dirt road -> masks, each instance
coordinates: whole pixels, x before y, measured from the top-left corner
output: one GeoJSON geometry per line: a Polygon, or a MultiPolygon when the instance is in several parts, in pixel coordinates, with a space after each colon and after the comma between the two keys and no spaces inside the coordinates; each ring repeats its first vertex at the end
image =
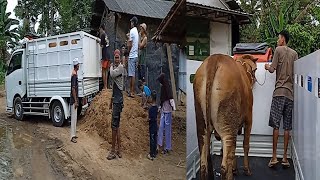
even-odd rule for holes
{"type": "Polygon", "coordinates": [[[177,179],[185,179],[185,141],[181,141],[170,155],[160,155],[154,162],[146,159],[147,152],[136,158],[125,157],[111,161],[106,160],[107,151],[104,140],[100,138],[97,134],[83,132],[85,131],[78,130],[77,134],[79,138],[77,145],[69,142],[70,130],[68,125],[61,128],[53,127],[51,122],[45,118],[41,117],[36,117],[28,118],[24,121],[18,121],[9,116],[5,112],[5,95],[2,87],[0,91],[0,179],[44,179],[48,180],[63,179],[114,179],[119,180],[126,179],[177,179]]]}

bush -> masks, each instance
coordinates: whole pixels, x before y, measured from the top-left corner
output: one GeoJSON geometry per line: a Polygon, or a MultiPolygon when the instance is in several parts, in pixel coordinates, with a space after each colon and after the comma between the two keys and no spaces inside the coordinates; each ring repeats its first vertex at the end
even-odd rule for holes
{"type": "Polygon", "coordinates": [[[0,85],[3,85],[5,81],[6,66],[7,65],[2,62],[4,61],[0,59],[0,85]]]}

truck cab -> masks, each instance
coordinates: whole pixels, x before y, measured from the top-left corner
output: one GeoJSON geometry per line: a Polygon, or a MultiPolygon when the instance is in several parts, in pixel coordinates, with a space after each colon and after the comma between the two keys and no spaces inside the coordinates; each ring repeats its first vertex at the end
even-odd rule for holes
{"type": "Polygon", "coordinates": [[[6,107],[6,111],[12,113],[14,109],[19,111],[14,113],[21,113],[21,106],[20,108],[18,104],[17,107],[14,107],[14,101],[16,97],[20,97],[21,98],[25,96],[26,94],[26,90],[25,69],[25,63],[26,59],[25,55],[25,51],[24,49],[21,49],[14,51],[10,59],[8,67],[5,78],[6,98],[7,103],[6,107]]]}

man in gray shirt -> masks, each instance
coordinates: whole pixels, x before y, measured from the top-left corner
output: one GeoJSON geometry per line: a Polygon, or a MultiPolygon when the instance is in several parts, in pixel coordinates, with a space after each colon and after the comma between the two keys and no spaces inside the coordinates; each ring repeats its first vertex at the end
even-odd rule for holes
{"type": "Polygon", "coordinates": [[[111,151],[107,157],[108,161],[116,158],[117,155],[120,159],[122,157],[120,149],[120,132],[119,128],[120,122],[120,118],[123,107],[123,84],[124,80],[123,76],[124,70],[123,66],[120,62],[120,52],[117,48],[114,53],[114,60],[115,64],[111,64],[110,71],[110,75],[113,81],[112,96],[110,103],[109,109],[112,109],[112,119],[111,123],[112,131],[112,147],[111,151]],[[117,142],[118,151],[115,150],[116,143],[117,142]]]}

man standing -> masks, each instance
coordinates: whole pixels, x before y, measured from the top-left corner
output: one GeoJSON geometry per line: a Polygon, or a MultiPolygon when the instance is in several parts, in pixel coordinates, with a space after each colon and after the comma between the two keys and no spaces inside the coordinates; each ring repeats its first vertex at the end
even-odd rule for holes
{"type": "Polygon", "coordinates": [[[138,20],[135,16],[130,20],[131,24],[131,29],[129,35],[128,48],[129,52],[128,71],[128,75],[130,79],[130,92],[129,97],[134,97],[135,79],[135,75],[136,65],[138,57],[138,56],[139,36],[137,28],[138,22],[138,20]]]}
{"type": "Polygon", "coordinates": [[[72,72],[71,79],[71,95],[70,99],[71,109],[71,142],[75,143],[77,142],[76,139],[77,138],[76,133],[77,114],[77,109],[79,105],[78,100],[78,78],[77,73],[79,69],[79,63],[78,58],[75,58],[73,61],[74,68],[72,72]]]}
{"type": "Polygon", "coordinates": [[[120,129],[119,131],[120,118],[123,106],[123,96],[122,92],[123,88],[123,77],[124,69],[122,64],[120,64],[120,52],[117,48],[114,53],[114,60],[115,64],[111,64],[110,71],[110,75],[113,81],[112,94],[112,96],[110,104],[109,109],[112,109],[112,119],[111,123],[112,131],[112,147],[111,151],[107,157],[108,161],[116,158],[117,155],[120,159],[122,157],[120,149],[120,129]],[[117,141],[118,149],[117,152],[115,149],[116,143],[117,141]]]}
{"type": "Polygon", "coordinates": [[[272,167],[278,163],[276,151],[277,151],[277,145],[279,133],[280,122],[281,118],[283,119],[284,139],[284,152],[282,162],[283,167],[290,167],[289,161],[287,159],[287,150],[289,139],[289,133],[292,128],[292,121],[293,99],[293,73],[294,61],[298,59],[298,55],[297,52],[287,46],[289,39],[289,33],[284,30],[279,34],[277,43],[278,47],[276,48],[274,56],[271,65],[267,64],[265,65],[265,69],[272,73],[276,70],[276,78],[275,89],[273,93],[273,97],[271,107],[269,123],[269,126],[273,128],[273,156],[268,165],[270,167],[272,167]]]}
{"type": "Polygon", "coordinates": [[[100,45],[102,49],[102,57],[101,61],[102,71],[102,76],[104,87],[102,88],[106,89],[107,87],[108,77],[108,73],[107,71],[110,65],[110,61],[109,44],[109,40],[107,34],[106,34],[104,26],[99,27],[100,41],[98,39],[97,42],[101,44],[100,45]]]}

